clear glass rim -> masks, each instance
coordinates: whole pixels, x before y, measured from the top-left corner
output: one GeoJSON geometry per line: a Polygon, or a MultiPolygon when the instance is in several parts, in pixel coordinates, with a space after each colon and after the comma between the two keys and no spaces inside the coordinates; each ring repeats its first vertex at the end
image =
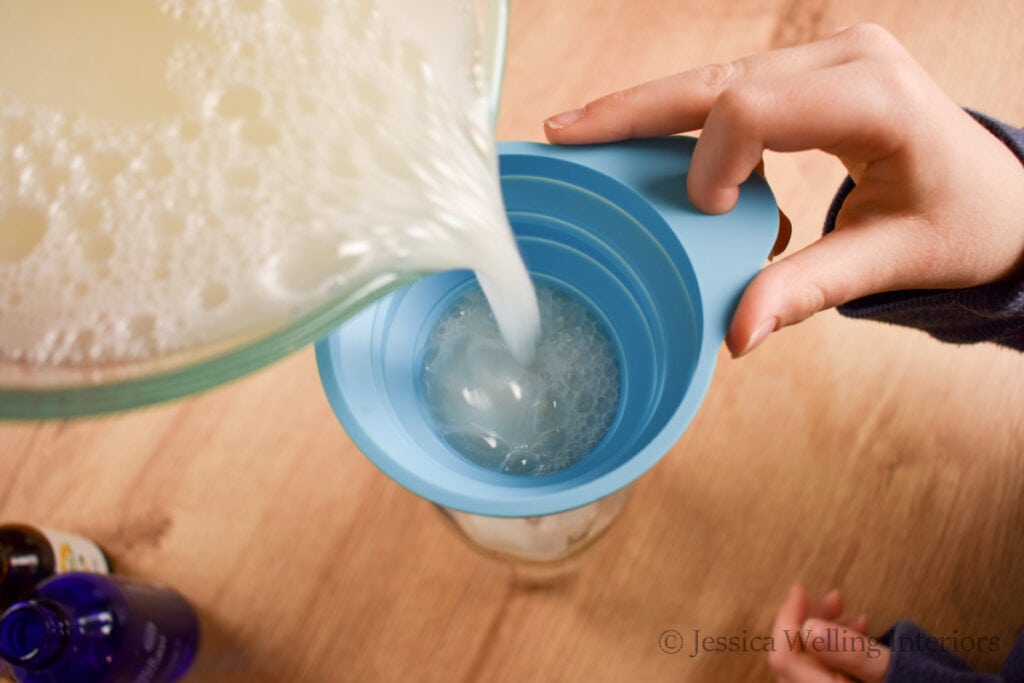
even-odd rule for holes
{"type": "MultiPolygon", "coordinates": [[[[246,375],[309,345],[327,334],[369,302],[417,279],[417,273],[393,275],[386,285],[369,292],[362,290],[329,302],[320,308],[284,326],[265,334],[194,350],[183,354],[117,369],[104,375],[103,369],[82,368],[69,371],[66,375],[98,373],[97,381],[80,380],[72,384],[58,380],[46,386],[0,385],[0,420],[35,420],[89,416],[134,409],[195,394],[246,375]]],[[[502,84],[508,29],[508,0],[478,0],[484,30],[483,45],[492,47],[486,66],[490,74],[492,121],[496,121],[502,84]]],[[[11,374],[25,368],[9,361],[0,361],[0,382],[4,382],[2,365],[7,363],[11,374]]]]}

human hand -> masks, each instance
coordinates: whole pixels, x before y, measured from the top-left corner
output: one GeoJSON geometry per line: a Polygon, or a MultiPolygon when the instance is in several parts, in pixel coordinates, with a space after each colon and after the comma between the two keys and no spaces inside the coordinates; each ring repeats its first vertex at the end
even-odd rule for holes
{"type": "Polygon", "coordinates": [[[708,213],[723,213],[735,206],[739,186],[760,163],[764,150],[786,152],[819,148],[839,158],[857,184],[838,215],[834,231],[791,256],[767,265],[745,289],[725,341],[735,357],[746,354],[778,328],[802,321],[814,313],[869,294],[892,290],[966,287],[1019,276],[1024,268],[1024,169],[1019,158],[952,101],[887,31],[874,25],[858,25],[812,43],[684,72],[602,97],[581,108],[552,117],[544,123],[548,140],[560,144],[596,143],[703,129],[691,162],[686,188],[692,205],[708,213]]]}
{"type": "Polygon", "coordinates": [[[834,621],[843,611],[841,595],[838,590],[831,591],[817,601],[811,602],[802,586],[797,585],[792,588],[777,614],[772,629],[775,647],[769,656],[770,665],[780,683],[836,683],[854,680],[864,683],[881,683],[891,662],[891,650],[866,635],[867,621],[863,616],[841,624],[834,621]]]}

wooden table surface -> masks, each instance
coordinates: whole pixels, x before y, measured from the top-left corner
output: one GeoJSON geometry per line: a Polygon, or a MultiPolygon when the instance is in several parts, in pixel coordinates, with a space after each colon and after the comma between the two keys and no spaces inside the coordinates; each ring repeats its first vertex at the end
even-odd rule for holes
{"type": "MultiPolygon", "coordinates": [[[[764,635],[789,585],[801,580],[814,592],[843,588],[852,612],[868,614],[879,631],[901,616],[911,616],[937,634],[999,637],[999,651],[966,654],[971,664],[996,669],[1022,625],[1024,601],[1024,356],[992,346],[957,348],[910,331],[826,313],[777,334],[750,357],[733,362],[723,350],[704,407],[674,449],[639,484],[622,518],[570,581],[542,589],[514,584],[506,568],[471,552],[442,525],[430,505],[399,488],[364,460],[337,423],[320,389],[310,348],[247,379],[187,400],[118,416],[83,421],[0,425],[0,517],[78,531],[101,542],[122,572],[173,584],[189,597],[203,614],[204,646],[190,681],[633,681],[744,681],[770,678],[765,655],[746,652],[665,655],[658,647],[663,631],[720,636],[764,635]]],[[[883,24],[902,40],[955,100],[1009,121],[1023,122],[1024,6],[1019,1],[659,0],[514,0],[499,138],[541,139],[541,119],[607,91],[687,68],[811,39],[865,19],[883,24]]],[[[795,226],[793,248],[813,240],[843,169],[821,153],[768,156],[768,177],[795,226]]]]}

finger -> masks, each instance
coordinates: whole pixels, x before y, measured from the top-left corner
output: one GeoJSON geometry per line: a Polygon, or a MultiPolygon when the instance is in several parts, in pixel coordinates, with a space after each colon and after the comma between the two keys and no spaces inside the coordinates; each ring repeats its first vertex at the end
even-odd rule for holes
{"type": "Polygon", "coordinates": [[[791,634],[797,631],[807,618],[809,611],[809,604],[806,591],[801,584],[795,584],[790,590],[779,609],[774,620],[772,628],[773,635],[784,638],[786,630],[791,634]]]}
{"type": "Polygon", "coordinates": [[[808,614],[809,604],[805,589],[797,583],[790,590],[779,609],[772,624],[772,635],[777,647],[769,654],[769,662],[780,683],[798,683],[803,680],[809,680],[809,675],[813,673],[808,662],[802,662],[800,657],[801,643],[800,629],[808,614]]]}
{"type": "Polygon", "coordinates": [[[867,618],[864,614],[849,620],[845,622],[845,626],[849,629],[866,635],[868,631],[869,623],[867,618]]]}
{"type": "MultiPolygon", "coordinates": [[[[769,663],[780,683],[826,683],[843,680],[815,660],[804,655],[802,645],[804,636],[801,630],[811,607],[806,592],[803,587],[798,584],[792,587],[776,615],[772,628],[772,634],[776,647],[769,653],[769,663]]],[[[833,597],[827,602],[835,602],[833,597]]]]}
{"type": "Polygon", "coordinates": [[[790,590],[778,611],[772,625],[772,635],[776,644],[787,643],[787,648],[779,647],[771,654],[770,658],[773,668],[780,665],[800,651],[800,628],[808,616],[810,607],[805,589],[799,584],[795,584],[790,590]]]}
{"type": "Polygon", "coordinates": [[[739,82],[721,93],[708,113],[693,155],[687,181],[689,200],[697,208],[710,213],[724,213],[733,207],[738,197],[739,187],[757,166],[765,150],[784,152],[818,149],[856,161],[875,160],[893,153],[902,141],[903,133],[893,133],[889,120],[893,114],[884,110],[893,99],[890,93],[873,91],[888,87],[870,71],[872,65],[862,62],[853,62],[793,75],[739,82]],[[851,90],[849,82],[858,82],[858,89],[851,90]]]}
{"type": "Polygon", "coordinates": [[[640,137],[652,137],[700,129],[716,97],[735,80],[739,78],[740,63],[733,63],[711,65],[654,80],[601,97],[588,103],[584,107],[553,116],[545,121],[545,133],[549,141],[556,144],[573,144],[607,142],[640,137]]]}
{"type": "Polygon", "coordinates": [[[872,293],[905,288],[924,277],[919,263],[913,261],[921,243],[920,226],[909,219],[894,218],[875,218],[876,224],[846,225],[843,230],[834,231],[789,257],[770,264],[755,277],[743,293],[726,337],[726,344],[735,357],[742,356],[761,344],[771,332],[806,319],[817,312],[872,293]]]}
{"type": "Polygon", "coordinates": [[[833,589],[817,600],[811,602],[808,611],[808,617],[830,620],[838,618],[841,614],[843,610],[843,605],[841,593],[838,589],[833,589]]]}
{"type": "Polygon", "coordinates": [[[636,137],[649,137],[691,131],[701,128],[716,98],[725,90],[738,82],[748,79],[755,80],[772,76],[785,77],[801,72],[840,63],[850,58],[854,44],[840,36],[832,36],[822,40],[777,50],[727,63],[708,65],[644,83],[594,100],[584,107],[553,116],[545,121],[545,133],[551,143],[568,144],[606,142],[636,137]]]}
{"type": "Polygon", "coordinates": [[[850,630],[836,623],[818,619],[809,619],[803,626],[808,635],[805,648],[805,652],[826,668],[841,672],[864,683],[878,683],[883,680],[890,664],[891,652],[889,648],[879,643],[873,638],[850,630]]]}

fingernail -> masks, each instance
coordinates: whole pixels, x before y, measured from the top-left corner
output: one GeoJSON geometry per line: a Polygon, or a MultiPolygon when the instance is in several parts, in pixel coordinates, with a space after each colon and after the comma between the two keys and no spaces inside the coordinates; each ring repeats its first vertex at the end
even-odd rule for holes
{"type": "Polygon", "coordinates": [[[777,318],[771,317],[760,324],[756,329],[749,339],[745,347],[738,353],[734,357],[738,358],[748,353],[762,343],[771,333],[777,329],[779,322],[777,318]]]}
{"type": "Polygon", "coordinates": [[[549,128],[556,130],[567,127],[581,118],[586,110],[579,108],[558,114],[549,118],[545,121],[545,125],[549,128]]]}

